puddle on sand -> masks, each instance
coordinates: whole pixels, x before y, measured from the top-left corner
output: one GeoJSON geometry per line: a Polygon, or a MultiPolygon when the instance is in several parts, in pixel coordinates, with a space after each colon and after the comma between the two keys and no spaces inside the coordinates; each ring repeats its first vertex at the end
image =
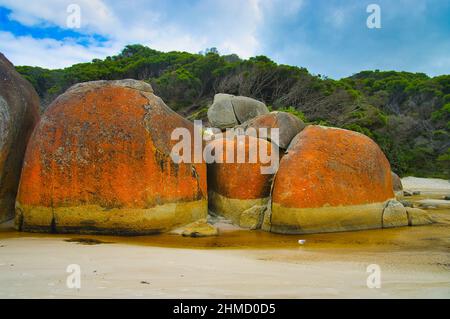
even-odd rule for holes
{"type": "MultiPolygon", "coordinates": [[[[159,247],[198,249],[222,248],[233,249],[273,249],[292,248],[313,249],[328,248],[337,249],[341,248],[350,249],[367,249],[382,250],[386,248],[393,250],[417,250],[450,251],[450,209],[428,210],[428,213],[438,222],[433,225],[348,232],[301,235],[282,235],[259,231],[237,230],[219,229],[221,235],[212,237],[194,238],[168,234],[129,237],[113,236],[63,234],[42,234],[18,232],[13,229],[11,225],[1,225],[0,230],[0,245],[2,240],[10,238],[59,238],[69,242],[88,245],[105,244],[122,244],[141,245],[159,247]],[[300,239],[305,241],[303,245],[298,244],[300,239]]],[[[413,197],[408,197],[409,201],[422,199],[420,195],[413,197]]]]}

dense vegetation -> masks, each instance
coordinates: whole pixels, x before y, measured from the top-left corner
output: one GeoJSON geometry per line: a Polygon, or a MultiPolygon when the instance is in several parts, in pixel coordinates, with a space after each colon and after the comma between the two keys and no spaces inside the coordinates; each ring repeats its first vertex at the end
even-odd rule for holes
{"type": "Polygon", "coordinates": [[[214,48],[198,54],[182,52],[161,52],[139,45],[129,45],[119,55],[100,60],[96,59],[89,63],[76,64],[65,69],[53,70],[24,66],[17,67],[18,71],[33,84],[41,98],[43,110],[58,95],[75,83],[101,79],[135,78],[151,83],[157,95],[161,96],[171,108],[192,119],[205,119],[207,108],[215,93],[222,92],[249,96],[263,101],[273,109],[280,109],[292,112],[308,122],[341,127],[364,133],[375,140],[384,150],[390,161],[394,171],[401,175],[412,174],[422,176],[450,178],[450,74],[431,78],[422,73],[367,71],[339,80],[312,75],[304,68],[276,64],[264,55],[244,60],[235,55],[220,55],[214,48]]]}

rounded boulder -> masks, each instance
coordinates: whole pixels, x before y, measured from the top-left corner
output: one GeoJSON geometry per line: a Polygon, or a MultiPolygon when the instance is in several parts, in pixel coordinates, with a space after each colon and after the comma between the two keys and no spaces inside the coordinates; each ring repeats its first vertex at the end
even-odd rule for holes
{"type": "Polygon", "coordinates": [[[246,228],[255,229],[260,227],[269,197],[273,172],[268,161],[259,155],[259,149],[270,156],[276,155],[275,147],[268,141],[251,136],[240,135],[229,138],[219,138],[208,143],[206,147],[208,153],[214,153],[215,162],[208,164],[208,184],[209,208],[214,213],[226,217],[236,225],[246,228]]]}
{"type": "Polygon", "coordinates": [[[0,223],[13,218],[15,202],[24,156],[27,144],[32,131],[39,120],[39,97],[30,83],[20,76],[12,64],[5,56],[0,53],[0,223]]]}
{"type": "Polygon", "coordinates": [[[207,114],[210,124],[214,127],[221,129],[231,128],[237,125],[245,122],[261,114],[268,114],[269,110],[264,103],[248,97],[219,93],[215,95],[213,103],[209,108],[207,114]]]}
{"type": "Polygon", "coordinates": [[[174,164],[170,155],[172,146],[177,142],[170,140],[172,130],[185,127],[193,134],[194,126],[166,106],[160,98],[154,95],[151,86],[143,82],[132,80],[100,81],[83,83],[73,86],[51,104],[33,134],[26,153],[16,206],[16,224],[18,229],[26,231],[127,234],[146,234],[163,232],[207,217],[206,164],[174,164]]]}
{"type": "Polygon", "coordinates": [[[387,201],[394,198],[390,166],[388,161],[378,145],[365,135],[350,131],[336,128],[317,126],[309,126],[295,137],[282,160],[274,181],[271,206],[270,225],[266,228],[272,232],[283,233],[311,233],[343,231],[378,228],[382,228],[383,212],[387,201]]]}
{"type": "Polygon", "coordinates": [[[245,131],[251,128],[255,129],[257,136],[262,137],[260,134],[260,129],[267,129],[265,138],[276,144],[283,149],[287,149],[293,138],[301,131],[305,128],[305,123],[295,116],[289,113],[276,111],[267,114],[259,115],[237,127],[245,131]],[[275,138],[272,134],[272,129],[278,129],[278,140],[275,140],[275,138]]]}

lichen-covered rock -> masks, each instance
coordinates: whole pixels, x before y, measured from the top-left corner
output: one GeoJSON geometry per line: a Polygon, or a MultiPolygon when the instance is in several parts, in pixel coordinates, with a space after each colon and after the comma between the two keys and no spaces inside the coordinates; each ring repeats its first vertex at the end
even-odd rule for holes
{"type": "Polygon", "coordinates": [[[10,219],[14,217],[14,206],[22,167],[23,159],[28,140],[35,126],[39,119],[39,98],[31,84],[20,76],[16,71],[13,65],[0,52],[0,222],[10,219]]]}
{"type": "Polygon", "coordinates": [[[241,136],[229,139],[221,138],[208,143],[207,148],[214,150],[219,154],[216,158],[220,158],[223,163],[217,163],[208,164],[208,184],[209,204],[210,210],[217,214],[225,217],[231,220],[234,224],[242,227],[254,229],[259,227],[259,220],[262,221],[264,209],[268,202],[273,174],[263,174],[261,168],[265,167],[269,164],[262,163],[257,151],[255,152],[253,145],[266,149],[268,154],[272,154],[274,151],[271,143],[265,140],[250,136],[241,136]],[[246,162],[239,162],[237,156],[239,147],[245,150],[246,162]],[[234,155],[231,161],[226,162],[226,147],[233,151],[234,155]],[[256,156],[254,162],[249,162],[250,152],[256,156]]]}
{"type": "Polygon", "coordinates": [[[295,136],[301,131],[305,128],[305,123],[295,116],[289,113],[276,111],[268,114],[260,115],[238,126],[238,128],[242,129],[244,132],[250,128],[254,128],[256,131],[258,137],[263,137],[259,135],[259,129],[264,128],[268,129],[267,132],[268,133],[267,138],[274,143],[276,142],[271,138],[271,129],[275,128],[279,129],[278,143],[276,143],[279,147],[283,149],[287,149],[290,143],[295,136]]]}
{"type": "Polygon", "coordinates": [[[210,124],[214,127],[222,129],[235,127],[235,126],[259,115],[270,113],[264,103],[251,98],[240,96],[220,93],[215,95],[213,103],[209,108],[207,114],[210,124]]]}
{"type": "Polygon", "coordinates": [[[134,234],[160,233],[207,217],[206,164],[175,164],[170,157],[171,148],[177,141],[171,141],[171,132],[176,128],[186,128],[193,133],[193,125],[167,107],[161,99],[153,94],[151,86],[143,82],[131,80],[117,81],[99,81],[79,84],[72,87],[51,104],[33,134],[26,153],[16,206],[16,224],[19,229],[27,231],[134,234]]]}
{"type": "Polygon", "coordinates": [[[406,208],[399,202],[395,200],[391,200],[387,202],[386,206],[383,211],[382,220],[382,227],[385,228],[399,227],[404,226],[408,226],[408,217],[406,208]]]}
{"type": "Polygon", "coordinates": [[[382,228],[382,215],[386,201],[394,198],[392,185],[390,165],[385,156],[376,143],[363,134],[341,129],[318,126],[308,126],[294,138],[282,160],[274,181],[272,196],[272,205],[265,218],[265,229],[279,233],[308,233],[329,232],[378,228],[382,228]]]}
{"type": "Polygon", "coordinates": [[[415,226],[432,224],[434,222],[427,212],[421,209],[409,207],[406,207],[406,209],[408,220],[408,225],[411,226],[415,226]]]}

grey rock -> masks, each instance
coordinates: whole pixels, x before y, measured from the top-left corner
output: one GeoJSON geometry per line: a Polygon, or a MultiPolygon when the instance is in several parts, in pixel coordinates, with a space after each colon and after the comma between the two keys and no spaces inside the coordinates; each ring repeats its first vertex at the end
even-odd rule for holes
{"type": "Polygon", "coordinates": [[[450,208],[450,203],[448,200],[432,199],[424,199],[417,202],[417,203],[420,208],[427,209],[446,209],[450,208]]]}
{"type": "Polygon", "coordinates": [[[209,108],[207,113],[208,119],[212,126],[222,129],[231,128],[235,126],[259,115],[270,113],[264,103],[248,97],[236,96],[220,93],[215,95],[213,103],[209,108]]]}
{"type": "Polygon", "coordinates": [[[386,205],[383,212],[382,223],[382,227],[385,228],[397,227],[404,226],[408,226],[408,217],[406,209],[401,203],[395,200],[389,200],[386,205]]]}
{"type": "Polygon", "coordinates": [[[401,200],[399,201],[404,207],[408,207],[413,208],[414,206],[414,204],[412,202],[404,200],[401,200]]]}
{"type": "Polygon", "coordinates": [[[265,104],[252,98],[240,96],[236,96],[231,99],[231,102],[233,106],[237,119],[239,123],[243,123],[251,119],[263,114],[268,114],[269,111],[265,104]]]}
{"type": "Polygon", "coordinates": [[[224,94],[216,94],[214,98],[214,102],[209,108],[207,113],[208,119],[212,126],[222,129],[231,128],[237,125],[238,121],[234,112],[233,106],[230,100],[234,97],[232,95],[224,94]]]}
{"type": "Polygon", "coordinates": [[[261,228],[262,222],[263,224],[264,213],[266,209],[267,206],[263,205],[256,205],[241,213],[240,218],[239,225],[240,227],[247,228],[253,230],[261,228]]]}
{"type": "Polygon", "coordinates": [[[394,192],[402,191],[403,190],[403,186],[400,178],[397,174],[391,171],[391,173],[393,188],[394,192]]]}
{"type": "Polygon", "coordinates": [[[14,217],[15,206],[15,202],[26,146],[29,138],[36,124],[39,120],[39,97],[30,83],[23,78],[15,69],[13,65],[4,55],[0,53],[0,223],[14,217]]]}
{"type": "Polygon", "coordinates": [[[408,207],[406,208],[408,219],[408,225],[411,226],[415,226],[432,224],[434,222],[432,218],[430,217],[426,211],[416,208],[412,208],[408,207]]]}
{"type": "Polygon", "coordinates": [[[295,116],[289,113],[276,111],[268,114],[260,115],[254,118],[249,120],[237,127],[241,129],[244,132],[250,128],[254,128],[258,134],[260,128],[268,128],[268,134],[267,139],[273,142],[283,149],[287,149],[293,138],[300,132],[305,128],[305,123],[295,116]],[[273,137],[272,139],[271,129],[277,128],[279,129],[278,144],[273,137]]]}

